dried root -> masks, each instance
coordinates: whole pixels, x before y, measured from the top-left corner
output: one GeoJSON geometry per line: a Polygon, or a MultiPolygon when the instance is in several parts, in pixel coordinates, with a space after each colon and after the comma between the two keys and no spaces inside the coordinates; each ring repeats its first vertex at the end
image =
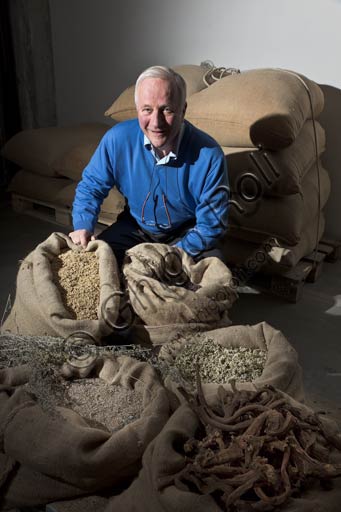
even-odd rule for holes
{"type": "Polygon", "coordinates": [[[201,385],[199,371],[197,371],[197,396],[185,396],[201,422],[201,433],[186,442],[183,447],[186,463],[183,469],[176,475],[168,478],[162,483],[162,487],[172,483],[179,488],[212,495],[223,510],[230,512],[241,511],[270,511],[283,504],[307,482],[314,478],[319,480],[325,489],[332,479],[341,475],[341,466],[329,463],[331,449],[341,449],[341,439],[328,431],[315,414],[307,415],[298,408],[294,408],[280,393],[269,385],[255,392],[236,391],[228,393],[222,386],[218,392],[220,405],[214,409],[206,402],[201,385]]]}

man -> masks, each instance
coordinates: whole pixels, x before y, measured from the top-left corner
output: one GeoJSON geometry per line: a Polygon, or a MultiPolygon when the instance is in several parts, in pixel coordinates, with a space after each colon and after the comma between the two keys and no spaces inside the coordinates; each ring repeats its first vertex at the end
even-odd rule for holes
{"type": "Polygon", "coordinates": [[[135,96],[137,119],[122,122],[108,130],[83,173],[82,179],[77,187],[73,207],[73,217],[74,231],[69,234],[74,243],[86,246],[89,240],[94,239],[93,232],[102,202],[112,187],[116,186],[126,199],[127,205],[114,224],[103,231],[97,238],[106,241],[112,248],[121,266],[126,249],[143,242],[157,242],[178,246],[197,260],[216,253],[212,252],[226,230],[228,209],[228,182],[225,158],[219,145],[209,136],[184,120],[186,108],[186,84],[182,77],[169,68],[155,65],[143,72],[136,81],[135,96]]]}

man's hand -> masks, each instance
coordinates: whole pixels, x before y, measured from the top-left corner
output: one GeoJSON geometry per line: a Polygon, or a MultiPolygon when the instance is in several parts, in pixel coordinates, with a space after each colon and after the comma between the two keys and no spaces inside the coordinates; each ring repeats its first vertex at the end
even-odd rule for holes
{"type": "Polygon", "coordinates": [[[70,232],[68,236],[70,237],[73,243],[77,245],[81,245],[85,249],[87,245],[90,240],[95,240],[95,236],[92,233],[85,229],[79,229],[81,230],[76,230],[72,232],[70,232]]]}

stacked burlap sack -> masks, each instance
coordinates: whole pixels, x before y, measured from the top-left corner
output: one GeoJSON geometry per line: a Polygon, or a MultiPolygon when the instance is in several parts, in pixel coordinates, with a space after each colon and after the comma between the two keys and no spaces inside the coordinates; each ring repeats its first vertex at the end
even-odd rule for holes
{"type": "Polygon", "coordinates": [[[209,133],[220,143],[226,156],[231,190],[231,203],[229,221],[229,232],[223,243],[226,261],[235,264],[243,263],[260,249],[261,242],[271,239],[274,250],[264,251],[271,264],[266,265],[273,271],[281,271],[294,266],[299,259],[313,251],[324,230],[323,210],[330,192],[330,180],[327,172],[322,166],[320,159],[325,147],[325,136],[323,128],[316,120],[323,109],[324,99],[320,87],[306,77],[290,71],[275,69],[256,69],[222,78],[212,85],[188,98],[187,119],[200,128],[209,133]]]}
{"type": "MultiPolygon", "coordinates": [[[[85,168],[102,137],[110,127],[103,123],[84,123],[78,125],[24,130],[13,136],[2,148],[2,153],[4,157],[18,165],[20,169],[16,173],[9,184],[8,191],[32,202],[40,202],[44,205],[71,211],[75,190],[85,168]]],[[[124,206],[124,199],[115,187],[109,193],[102,205],[100,212],[100,216],[105,223],[113,223],[124,206]]]]}

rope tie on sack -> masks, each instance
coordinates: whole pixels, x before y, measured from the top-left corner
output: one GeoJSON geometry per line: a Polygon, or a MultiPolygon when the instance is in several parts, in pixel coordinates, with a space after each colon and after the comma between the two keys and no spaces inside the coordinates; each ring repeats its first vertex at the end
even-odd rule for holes
{"type": "Polygon", "coordinates": [[[236,68],[216,67],[212,61],[206,60],[201,63],[200,66],[208,69],[203,77],[203,81],[207,87],[215,82],[224,77],[240,73],[240,70],[236,68]]]}

